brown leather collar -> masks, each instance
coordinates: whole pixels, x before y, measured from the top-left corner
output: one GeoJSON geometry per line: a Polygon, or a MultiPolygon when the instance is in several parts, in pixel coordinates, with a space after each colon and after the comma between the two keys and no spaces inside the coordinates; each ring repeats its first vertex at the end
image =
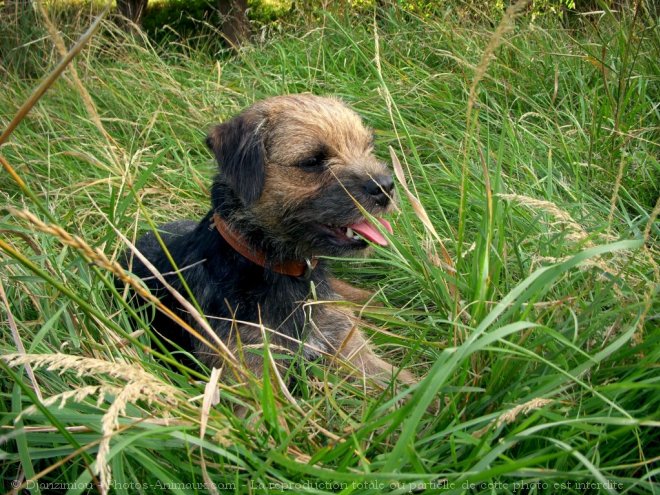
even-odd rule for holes
{"type": "Polygon", "coordinates": [[[247,242],[237,233],[231,229],[222,217],[218,214],[214,212],[213,219],[214,226],[220,234],[234,250],[249,260],[258,265],[280,274],[309,279],[318,262],[317,258],[307,258],[303,261],[291,260],[280,263],[274,263],[268,261],[264,252],[255,250],[248,246],[247,242]]]}

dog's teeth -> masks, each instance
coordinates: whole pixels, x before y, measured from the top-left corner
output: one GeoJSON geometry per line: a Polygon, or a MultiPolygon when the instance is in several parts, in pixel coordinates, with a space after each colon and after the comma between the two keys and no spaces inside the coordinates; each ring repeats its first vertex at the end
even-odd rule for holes
{"type": "Polygon", "coordinates": [[[347,226],[345,235],[349,238],[354,238],[355,235],[353,231],[349,226],[348,228],[347,226]]]}

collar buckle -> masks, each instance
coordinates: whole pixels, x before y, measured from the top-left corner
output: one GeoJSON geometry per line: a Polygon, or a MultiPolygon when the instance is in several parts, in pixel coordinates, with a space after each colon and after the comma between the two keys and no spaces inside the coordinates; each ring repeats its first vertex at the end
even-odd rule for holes
{"type": "Polygon", "coordinates": [[[309,281],[310,280],[316,265],[316,263],[313,263],[309,258],[305,258],[304,261],[305,265],[303,274],[299,277],[301,279],[305,281],[309,281]]]}

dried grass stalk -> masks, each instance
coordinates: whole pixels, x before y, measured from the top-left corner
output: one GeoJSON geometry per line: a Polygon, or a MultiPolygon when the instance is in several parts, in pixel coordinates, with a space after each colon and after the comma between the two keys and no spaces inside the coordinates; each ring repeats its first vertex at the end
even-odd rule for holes
{"type": "Polygon", "coordinates": [[[507,8],[503,17],[490,39],[475,71],[474,77],[469,92],[467,110],[467,117],[468,123],[476,98],[478,83],[484,78],[491,61],[495,58],[494,53],[501,44],[506,34],[513,29],[515,19],[527,6],[530,0],[520,0],[507,8]]]}
{"type": "Polygon", "coordinates": [[[505,424],[509,424],[513,422],[522,414],[526,415],[533,411],[541,408],[553,402],[551,399],[535,398],[523,404],[516,406],[503,414],[496,420],[496,426],[499,427],[505,424]]]}
{"type": "MultiPolygon", "coordinates": [[[[206,431],[210,410],[212,406],[216,405],[219,401],[218,384],[222,370],[214,367],[211,372],[209,380],[205,387],[204,395],[200,415],[200,439],[204,438],[206,431]]],[[[205,483],[210,492],[214,495],[219,495],[217,488],[211,479],[208,473],[206,462],[203,452],[203,449],[200,445],[200,462],[202,470],[202,475],[205,483]]]]}
{"type": "Polygon", "coordinates": [[[28,99],[24,102],[4,130],[0,135],[0,145],[6,142],[15,129],[44,94],[60,76],[76,55],[79,53],[99,27],[102,20],[109,10],[109,6],[99,15],[77,42],[63,57],[58,64],[35,89],[28,99]]]}
{"type": "Polygon", "coordinates": [[[534,210],[540,210],[554,217],[555,221],[549,225],[554,226],[560,226],[564,227],[569,231],[565,239],[578,243],[584,242],[588,245],[594,245],[588,239],[589,235],[581,224],[575,221],[569,213],[562,209],[552,202],[538,199],[523,195],[513,194],[505,194],[501,193],[496,195],[505,200],[512,201],[534,210]]]}
{"type": "MultiPolygon", "coordinates": [[[[559,207],[554,203],[549,201],[537,199],[525,195],[509,194],[498,194],[499,197],[505,200],[514,201],[519,204],[533,210],[542,211],[551,216],[555,220],[547,223],[550,227],[556,228],[564,228],[566,233],[565,239],[576,244],[582,244],[588,248],[595,245],[591,239],[589,233],[576,221],[572,217],[569,213],[559,207]]],[[[608,274],[615,281],[617,278],[616,274],[609,265],[599,259],[590,259],[581,263],[581,268],[589,268],[596,267],[604,274],[608,274]]],[[[535,256],[534,260],[553,263],[561,263],[570,257],[545,257],[535,256]]],[[[623,296],[616,282],[613,289],[622,297],[623,296]]],[[[619,259],[627,257],[625,253],[621,253],[616,255],[619,259]]],[[[600,235],[606,241],[612,241],[612,237],[600,235]]],[[[610,265],[617,267],[616,263],[610,260],[610,265]]]]}
{"type": "MultiPolygon", "coordinates": [[[[72,61],[69,67],[73,81],[74,87],[78,90],[88,114],[92,122],[102,135],[108,144],[110,152],[116,164],[120,163],[115,151],[120,148],[115,141],[106,130],[104,126],[91,96],[82,82],[76,69],[75,62],[72,61]]],[[[38,1],[35,5],[43,19],[49,33],[57,50],[62,57],[66,57],[67,53],[65,44],[58,30],[50,18],[47,11],[42,2],[38,1]]]]}
{"type": "MultiPolygon", "coordinates": [[[[118,425],[118,417],[125,415],[127,404],[143,401],[149,404],[160,402],[170,407],[178,401],[179,391],[174,387],[162,382],[141,368],[127,363],[115,363],[93,358],[56,353],[54,354],[11,354],[0,357],[11,367],[30,364],[34,369],[43,368],[61,373],[72,371],[79,377],[93,377],[100,381],[105,382],[99,375],[105,375],[125,382],[123,386],[118,386],[106,384],[83,387],[56,395],[46,400],[43,404],[47,406],[60,402],[60,408],[68,401],[80,402],[93,395],[97,395],[97,405],[101,404],[106,395],[114,395],[115,399],[102,417],[102,436],[97,454],[95,472],[100,475],[101,493],[108,493],[111,481],[111,471],[107,459],[110,448],[110,441],[118,425]]],[[[36,411],[36,406],[30,406],[17,419],[36,411]]]]}

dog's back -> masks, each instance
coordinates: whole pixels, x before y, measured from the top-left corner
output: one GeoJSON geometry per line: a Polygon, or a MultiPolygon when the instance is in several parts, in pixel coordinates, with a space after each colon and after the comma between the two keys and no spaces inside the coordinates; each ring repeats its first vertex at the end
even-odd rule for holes
{"type": "MultiPolygon", "coordinates": [[[[198,227],[198,222],[190,220],[180,220],[163,225],[158,228],[158,233],[174,260],[177,266],[185,266],[185,258],[187,251],[188,236],[198,227]]],[[[173,276],[174,268],[162,248],[155,234],[151,230],[140,237],[135,244],[136,249],[145,256],[158,272],[162,274],[168,282],[178,289],[182,288],[178,276],[173,276]]],[[[172,296],[138,257],[133,256],[131,252],[125,252],[121,263],[142,280],[152,293],[162,300],[165,306],[171,307],[175,304],[172,296]]],[[[157,313],[151,322],[152,326],[166,338],[188,351],[193,351],[193,342],[188,333],[183,330],[179,325],[175,325],[167,316],[157,313]]]]}

